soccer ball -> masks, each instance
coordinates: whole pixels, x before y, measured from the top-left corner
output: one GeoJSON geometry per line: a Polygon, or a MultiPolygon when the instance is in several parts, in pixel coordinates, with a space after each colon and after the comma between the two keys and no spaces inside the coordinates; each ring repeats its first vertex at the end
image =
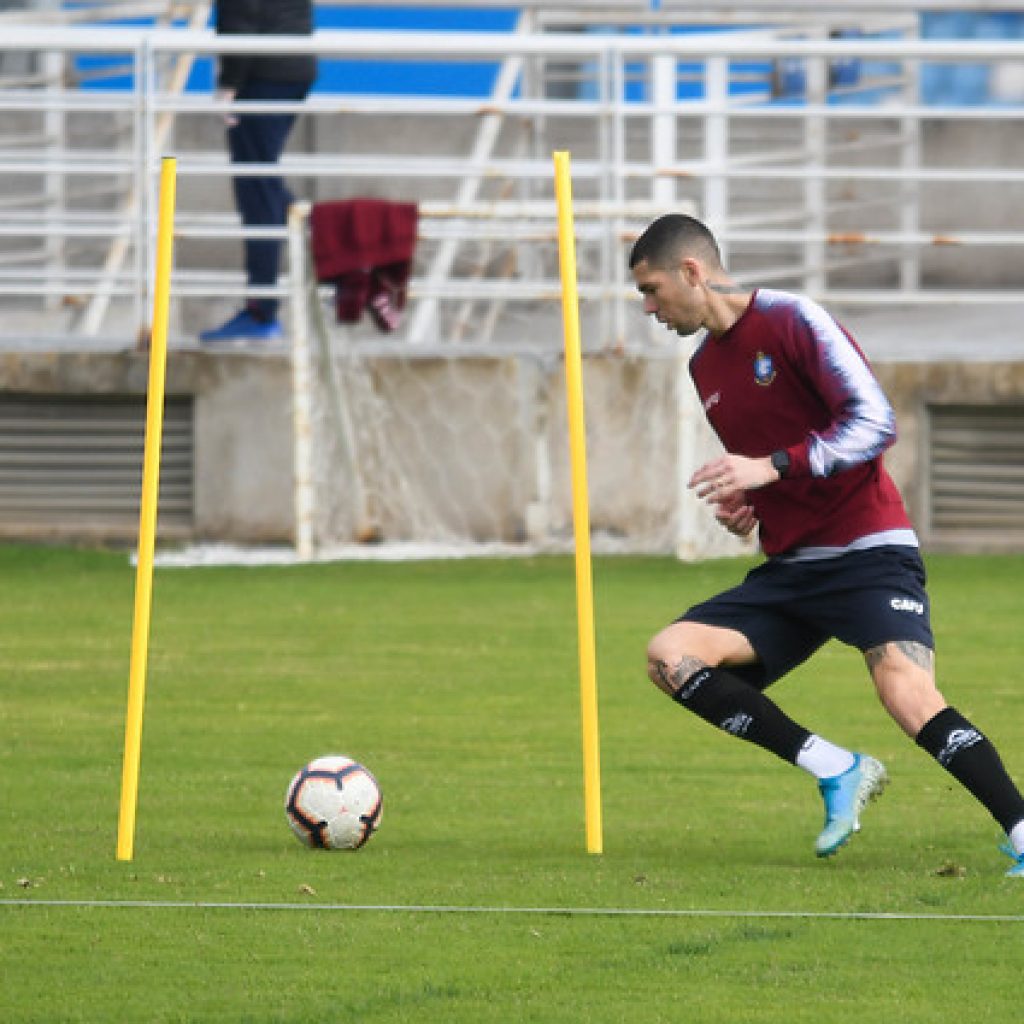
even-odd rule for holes
{"type": "Polygon", "coordinates": [[[295,774],[288,787],[285,800],[285,809],[288,822],[296,836],[307,846],[325,849],[356,849],[365,844],[380,824],[382,816],[382,794],[376,779],[363,765],[343,755],[329,755],[313,759],[295,774]]]}

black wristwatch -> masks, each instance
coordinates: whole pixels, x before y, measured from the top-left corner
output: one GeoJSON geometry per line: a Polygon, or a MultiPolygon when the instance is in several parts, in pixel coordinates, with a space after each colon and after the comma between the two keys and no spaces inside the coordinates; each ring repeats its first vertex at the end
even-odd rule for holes
{"type": "Polygon", "coordinates": [[[779,474],[780,479],[786,478],[789,472],[791,465],[790,455],[784,450],[779,450],[772,453],[770,457],[773,466],[779,474]]]}

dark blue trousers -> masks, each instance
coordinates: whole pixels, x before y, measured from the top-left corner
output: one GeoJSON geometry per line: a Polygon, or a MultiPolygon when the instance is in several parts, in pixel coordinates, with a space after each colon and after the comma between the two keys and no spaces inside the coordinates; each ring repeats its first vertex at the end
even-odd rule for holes
{"type": "MultiPolygon", "coordinates": [[[[294,112],[242,114],[226,133],[231,160],[236,163],[277,163],[296,119],[294,112]]],[[[232,181],[236,206],[244,226],[251,227],[266,225],[284,226],[292,197],[282,177],[275,175],[234,177],[232,181]]],[[[278,280],[282,242],[276,239],[245,239],[244,244],[245,269],[249,286],[273,286],[278,280]]],[[[310,83],[251,79],[237,93],[237,100],[303,100],[310,89],[310,83]]],[[[278,300],[271,298],[253,298],[247,304],[247,308],[260,319],[269,320],[277,316],[278,300]]]]}

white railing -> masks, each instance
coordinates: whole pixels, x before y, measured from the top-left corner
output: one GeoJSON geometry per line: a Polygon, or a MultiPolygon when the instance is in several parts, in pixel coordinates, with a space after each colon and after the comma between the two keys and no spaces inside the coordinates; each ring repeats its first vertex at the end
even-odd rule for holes
{"type": "MultiPolygon", "coordinates": [[[[920,103],[917,80],[923,65],[972,62],[1024,67],[1024,41],[927,41],[914,38],[914,21],[881,17],[887,38],[823,38],[825,21],[696,35],[539,32],[529,9],[515,34],[321,32],[310,38],[218,37],[208,31],[63,28],[6,24],[0,48],[0,305],[6,312],[0,333],[99,335],[144,329],[148,314],[156,184],[161,154],[178,156],[179,202],[173,295],[177,336],[188,335],[196,306],[242,297],[244,280],[222,245],[255,234],[285,238],[285,229],[244,231],[233,216],[226,182],[232,174],[262,174],[277,168],[229,165],[216,126],[217,116],[238,107],[183,92],[183,72],[195,55],[312,50],[325,59],[494,63],[496,88],[491,98],[316,94],[302,105],[274,105],[302,112],[320,141],[297,136],[280,168],[303,194],[336,197],[370,192],[420,202],[423,220],[406,339],[442,343],[466,336],[467,302],[524,311],[503,321],[519,332],[535,310],[555,308],[559,291],[554,253],[551,150],[570,148],[580,215],[581,299],[594,310],[592,344],[621,345],[636,304],[624,262],[631,237],[660,210],[693,208],[717,230],[739,279],[801,288],[831,303],[1024,302],[1024,291],[998,270],[1005,252],[1024,243],[1024,224],[1014,216],[1024,173],[1016,145],[965,146],[950,159],[937,134],[1005,131],[1005,139],[1019,139],[1024,106],[936,107],[920,103]],[[130,91],[82,90],[68,80],[71,59],[82,54],[117,54],[130,66],[130,91]],[[801,82],[797,103],[768,102],[781,70],[801,82]],[[852,61],[862,68],[859,82],[830,84],[830,72],[852,61]],[[955,273],[943,261],[952,250],[962,255],[955,273]],[[697,98],[678,98],[688,84],[697,98]]],[[[288,297],[284,278],[269,294],[288,297]]]]}

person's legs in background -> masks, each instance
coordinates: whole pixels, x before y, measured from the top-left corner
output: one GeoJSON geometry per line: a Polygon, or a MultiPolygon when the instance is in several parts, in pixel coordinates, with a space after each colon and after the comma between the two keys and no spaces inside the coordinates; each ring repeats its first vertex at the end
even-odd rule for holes
{"type": "MultiPolygon", "coordinates": [[[[238,164],[250,163],[277,164],[296,119],[294,112],[242,114],[226,134],[232,162],[238,164]]],[[[240,176],[231,179],[236,206],[244,227],[284,226],[292,197],[280,175],[240,176]]],[[[200,334],[201,341],[239,340],[270,340],[281,336],[282,330],[278,318],[279,299],[269,296],[251,296],[241,311],[219,327],[200,334]]],[[[247,283],[250,288],[273,287],[278,281],[282,244],[281,239],[247,238],[244,242],[244,258],[247,283]]],[[[309,88],[308,83],[253,80],[238,93],[238,100],[303,100],[309,88]]]]}

